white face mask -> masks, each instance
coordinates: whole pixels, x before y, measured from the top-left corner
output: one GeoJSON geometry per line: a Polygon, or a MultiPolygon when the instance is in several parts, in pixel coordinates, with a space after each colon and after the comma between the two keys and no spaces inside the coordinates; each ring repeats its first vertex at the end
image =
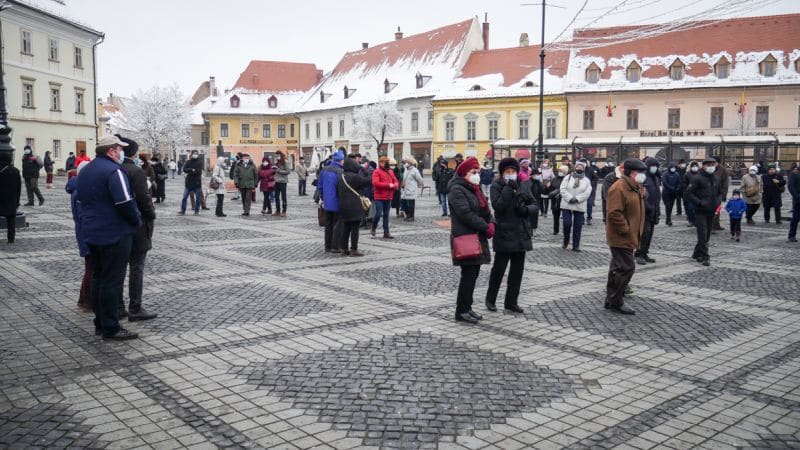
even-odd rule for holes
{"type": "Polygon", "coordinates": [[[472,174],[468,177],[468,181],[473,184],[477,186],[480,182],[480,175],[478,174],[472,174]]]}
{"type": "Polygon", "coordinates": [[[192,156],[191,154],[191,159],[197,159],[198,157],[198,155],[194,154],[192,156]]]}
{"type": "Polygon", "coordinates": [[[542,176],[540,175],[535,175],[534,178],[535,180],[540,181],[542,180],[542,176]]]}
{"type": "Polygon", "coordinates": [[[713,174],[715,171],[716,167],[715,166],[711,166],[709,167],[705,167],[704,170],[709,174],[713,174]]]}
{"type": "Polygon", "coordinates": [[[637,175],[635,177],[635,181],[640,184],[643,184],[646,180],[646,175],[643,173],[637,173],[637,175]]]}
{"type": "Polygon", "coordinates": [[[516,172],[515,174],[504,175],[504,179],[507,181],[516,181],[518,176],[517,176],[516,172]]]}
{"type": "Polygon", "coordinates": [[[672,167],[668,170],[672,173],[676,172],[676,168],[672,167]]]}
{"type": "Polygon", "coordinates": [[[687,168],[686,167],[686,164],[680,164],[680,168],[683,169],[687,168]]]}
{"type": "Polygon", "coordinates": [[[250,163],[250,159],[245,158],[244,160],[243,158],[243,163],[246,165],[250,163]]]}
{"type": "Polygon", "coordinates": [[[697,166],[693,166],[690,171],[695,173],[699,171],[699,168],[697,166]]]}
{"type": "Polygon", "coordinates": [[[757,170],[751,170],[750,169],[749,174],[754,175],[758,174],[757,173],[757,170]]]}
{"type": "Polygon", "coordinates": [[[653,166],[649,167],[650,174],[656,174],[658,170],[658,167],[657,166],[653,166]]]}

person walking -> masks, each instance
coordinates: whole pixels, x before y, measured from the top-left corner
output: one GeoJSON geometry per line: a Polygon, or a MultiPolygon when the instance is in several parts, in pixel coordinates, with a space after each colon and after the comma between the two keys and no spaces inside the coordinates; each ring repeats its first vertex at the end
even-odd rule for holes
{"type": "Polygon", "coordinates": [[[447,187],[454,174],[454,170],[448,167],[447,160],[440,156],[433,170],[432,178],[434,182],[439,202],[442,209],[442,217],[447,217],[449,213],[447,202],[447,187]]]}
{"type": "Polygon", "coordinates": [[[384,239],[394,239],[390,233],[389,224],[390,209],[395,192],[398,190],[399,186],[398,180],[390,165],[390,159],[384,156],[379,158],[379,166],[373,173],[372,181],[374,190],[375,206],[375,215],[373,219],[370,234],[375,237],[378,223],[383,216],[383,223],[384,239]]]}
{"type": "Polygon", "coordinates": [[[16,216],[20,203],[22,187],[22,181],[20,171],[12,165],[13,153],[9,152],[0,152],[0,216],[4,217],[6,222],[7,236],[7,244],[12,244],[15,242],[16,230],[16,216]]]}
{"type": "MultiPolygon", "coordinates": [[[[65,189],[70,196],[71,209],[75,230],[76,241],[78,246],[79,254],[84,260],[84,271],[77,306],[84,312],[92,312],[91,293],[91,275],[92,271],[89,247],[85,236],[82,231],[82,217],[78,200],[77,185],[77,173],[76,176],[69,179],[66,184],[65,189]]],[[[78,173],[90,163],[85,160],[75,169],[78,173]]]]}
{"type": "Polygon", "coordinates": [[[700,166],[696,161],[692,161],[689,166],[689,170],[684,175],[682,179],[681,190],[683,194],[685,208],[687,221],[687,227],[691,227],[695,226],[696,217],[695,214],[695,206],[691,201],[687,201],[688,199],[686,193],[693,177],[700,175],[700,166]]]}
{"type": "Polygon", "coordinates": [[[611,254],[606,290],[605,309],[609,309],[613,312],[625,315],[634,315],[635,311],[624,305],[624,295],[634,274],[636,266],[634,255],[634,251],[640,247],[640,239],[644,231],[646,218],[644,199],[645,195],[642,185],[646,180],[647,167],[641,160],[630,158],[624,161],[622,174],[618,181],[612,184],[607,194],[606,238],[611,254]]]}
{"type": "Polygon", "coordinates": [[[282,152],[277,152],[278,158],[276,163],[275,184],[275,206],[276,208],[274,216],[286,217],[287,203],[287,188],[289,175],[291,172],[288,168],[287,162],[282,152]]]}
{"type": "Polygon", "coordinates": [[[226,171],[224,166],[226,159],[224,156],[219,156],[211,175],[211,179],[215,182],[217,187],[213,189],[216,196],[216,200],[215,217],[227,217],[223,210],[225,194],[226,193],[225,176],[226,171]]]}
{"type": "Polygon", "coordinates": [[[703,171],[690,178],[690,182],[685,192],[685,196],[693,206],[695,218],[695,225],[697,233],[697,243],[691,257],[705,266],[710,266],[710,258],[708,247],[713,225],[714,215],[718,214],[718,210],[721,203],[721,191],[720,180],[713,175],[716,169],[716,160],[709,158],[703,161],[703,171]]]}
{"type": "Polygon", "coordinates": [[[528,191],[517,182],[519,166],[515,158],[505,158],[499,162],[498,170],[499,176],[492,182],[490,194],[492,207],[495,217],[495,233],[493,237],[494,262],[491,270],[485,302],[486,308],[490,311],[497,311],[496,300],[506,269],[510,261],[510,265],[504,304],[504,308],[515,313],[522,313],[523,309],[518,305],[518,300],[524,268],[526,251],[532,251],[532,225],[529,219],[539,211],[537,199],[532,192],[528,191]]]}
{"type": "Polygon", "coordinates": [[[673,225],[672,218],[673,209],[680,190],[681,180],[681,176],[677,171],[677,167],[674,163],[670,163],[667,170],[662,176],[663,196],[663,202],[665,207],[666,217],[666,224],[671,227],[673,225]]]}
{"type": "Polygon", "coordinates": [[[341,242],[339,246],[343,256],[361,257],[363,253],[358,250],[359,232],[361,223],[366,213],[362,204],[360,190],[363,186],[371,184],[371,179],[364,171],[355,158],[348,158],[343,160],[343,170],[337,185],[337,193],[339,205],[339,219],[341,230],[341,242]]]}
{"type": "Polygon", "coordinates": [[[81,207],[81,226],[89,248],[92,271],[91,293],[95,319],[95,334],[100,335],[105,339],[124,340],[137,338],[138,334],[127,330],[120,326],[118,304],[121,297],[134,235],[143,222],[132,193],[128,179],[120,165],[124,157],[123,148],[129,145],[110,134],[101,138],[96,149],[97,157],[86,166],[77,178],[78,201],[81,207]]]}
{"type": "Polygon", "coordinates": [[[637,264],[642,265],[649,263],[655,263],[656,259],[649,257],[649,251],[652,239],[655,229],[655,225],[659,224],[660,216],[661,193],[660,188],[662,183],[660,175],[658,171],[659,167],[659,162],[654,158],[648,157],[643,161],[647,167],[645,183],[643,185],[645,193],[645,223],[643,233],[640,240],[640,247],[636,250],[635,255],[637,264]]]}
{"type": "Polygon", "coordinates": [[[249,216],[254,194],[254,190],[258,181],[258,175],[256,167],[252,162],[249,154],[244,153],[240,165],[236,165],[234,172],[234,181],[239,190],[241,196],[243,211],[242,216],[249,216]]]}
{"type": "Polygon", "coordinates": [[[22,169],[22,175],[24,179],[28,201],[25,206],[34,206],[34,196],[38,199],[40,207],[44,202],[44,198],[38,186],[38,182],[40,171],[43,166],[41,158],[34,154],[30,146],[26,145],[23,152],[22,169]]]}
{"type": "Polygon", "coordinates": [[[743,198],[747,206],[747,210],[745,216],[747,225],[751,225],[755,224],[753,217],[758,210],[762,201],[763,183],[763,179],[761,175],[758,175],[758,167],[754,165],[748,169],[748,173],[742,176],[741,183],[741,191],[743,194],[743,198]]]}
{"type": "Polygon", "coordinates": [[[46,151],[44,159],[44,167],[46,175],[46,189],[53,189],[53,184],[54,162],[51,156],[51,151],[46,151]]]}
{"type": "Polygon", "coordinates": [[[797,243],[797,233],[798,225],[800,222],[800,166],[798,163],[794,163],[789,176],[788,189],[791,195],[792,203],[792,217],[790,223],[788,237],[788,242],[797,243]]]}
{"type": "Polygon", "coordinates": [[[275,178],[276,170],[271,163],[268,157],[265,156],[262,160],[262,163],[258,173],[259,183],[259,189],[263,196],[263,201],[261,214],[266,215],[272,215],[272,207],[270,199],[271,195],[275,192],[275,178]]]}
{"type": "Polygon", "coordinates": [[[741,219],[747,210],[747,206],[745,202],[741,197],[741,192],[737,189],[735,189],[730,200],[728,200],[725,207],[726,211],[729,215],[730,223],[731,240],[735,239],[737,243],[740,242],[741,228],[741,219]]]}
{"type": "Polygon", "coordinates": [[[418,189],[424,185],[423,179],[417,168],[417,162],[413,157],[409,156],[405,161],[405,165],[406,169],[402,186],[402,197],[405,203],[405,222],[413,222],[415,219],[415,212],[416,200],[418,193],[418,189]]]}
{"type": "Polygon", "coordinates": [[[306,191],[308,174],[308,170],[305,164],[305,160],[303,156],[301,156],[298,163],[295,168],[298,178],[298,196],[305,196],[307,195],[306,191]]]}
{"type": "Polygon", "coordinates": [[[179,215],[185,215],[187,206],[187,200],[192,193],[195,197],[194,208],[194,215],[199,215],[199,211],[201,207],[202,201],[197,201],[203,198],[202,187],[202,174],[203,164],[199,157],[197,150],[192,150],[190,154],[190,159],[184,165],[182,169],[185,176],[185,187],[181,203],[181,207],[179,215]]]}
{"type": "MultiPolygon", "coordinates": [[[[727,199],[730,182],[730,172],[726,166],[722,164],[719,156],[712,157],[716,162],[715,170],[714,174],[718,179],[720,186],[721,197],[720,200],[720,204],[724,203],[727,199]]],[[[716,214],[714,217],[713,231],[720,231],[724,230],[720,223],[720,215],[716,214]]]]}
{"type": "Polygon", "coordinates": [[[448,197],[451,219],[451,251],[453,264],[461,268],[455,315],[455,320],[474,324],[483,318],[472,310],[474,290],[480,271],[480,266],[492,262],[488,239],[495,237],[495,228],[488,202],[480,188],[480,166],[476,158],[469,157],[456,168],[456,176],[451,181],[448,187],[448,197]],[[466,258],[457,258],[457,250],[461,250],[459,243],[468,239],[474,243],[476,239],[481,251],[477,256],[466,258]],[[465,236],[474,236],[474,240],[465,236]]]}
{"type": "Polygon", "coordinates": [[[553,235],[559,235],[560,225],[562,220],[561,215],[561,193],[560,189],[568,170],[567,166],[563,166],[556,171],[557,176],[552,181],[549,190],[548,195],[550,199],[553,222],[553,235]]]}
{"type": "MultiPolygon", "coordinates": [[[[562,248],[567,249],[570,239],[570,235],[572,232],[572,251],[580,251],[580,243],[582,227],[587,206],[587,201],[591,194],[591,185],[584,173],[585,165],[582,161],[577,161],[573,172],[565,177],[560,186],[560,194],[562,198],[560,206],[563,225],[563,241],[562,248]]],[[[568,167],[568,165],[563,165],[560,167],[568,167]]]]}
{"type": "Polygon", "coordinates": [[[763,195],[763,206],[765,223],[770,223],[770,211],[774,209],[775,213],[774,216],[776,224],[781,224],[781,219],[782,195],[786,188],[786,181],[783,176],[779,173],[775,164],[768,165],[767,173],[762,175],[763,195]]]}
{"type": "Polygon", "coordinates": [[[158,204],[165,202],[166,192],[165,184],[168,177],[167,170],[162,163],[158,155],[154,155],[151,161],[151,164],[155,178],[155,203],[158,204]]]}
{"type": "Polygon", "coordinates": [[[117,136],[120,140],[128,145],[123,149],[125,157],[122,166],[126,174],[133,193],[135,202],[141,216],[141,223],[133,236],[132,244],[128,262],[129,273],[128,282],[128,292],[129,302],[127,310],[121,294],[119,300],[120,318],[127,317],[129,321],[149,320],[157,317],[157,314],[147,311],[142,305],[144,272],[147,254],[152,248],[152,238],[156,216],[155,209],[151,198],[150,181],[145,168],[137,165],[138,142],[128,138],[117,136]]]}
{"type": "Polygon", "coordinates": [[[340,235],[341,227],[339,220],[340,207],[338,193],[338,185],[343,172],[343,161],[345,158],[345,153],[344,148],[340,148],[334,153],[332,158],[319,173],[317,187],[323,207],[325,215],[324,248],[325,252],[340,253],[345,249],[340,248],[341,239],[340,235]]]}
{"type": "Polygon", "coordinates": [[[543,217],[547,217],[549,209],[551,187],[553,181],[556,176],[552,167],[549,159],[544,159],[541,164],[539,169],[542,176],[541,182],[543,187],[541,196],[537,200],[539,203],[539,209],[540,213],[543,217]]]}
{"type": "Polygon", "coordinates": [[[177,171],[177,165],[175,161],[171,159],[168,163],[168,167],[171,175],[171,178],[174,179],[177,171]]]}

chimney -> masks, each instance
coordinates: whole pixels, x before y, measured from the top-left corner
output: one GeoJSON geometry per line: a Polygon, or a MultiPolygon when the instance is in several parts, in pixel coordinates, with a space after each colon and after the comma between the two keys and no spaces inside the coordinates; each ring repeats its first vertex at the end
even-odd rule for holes
{"type": "Polygon", "coordinates": [[[484,50],[488,50],[489,48],[489,32],[488,13],[485,13],[485,17],[482,26],[483,49],[484,50]]]}
{"type": "Polygon", "coordinates": [[[403,38],[403,34],[401,31],[399,25],[395,34],[395,38],[396,40],[400,40],[403,38]]]}
{"type": "Polygon", "coordinates": [[[527,33],[521,33],[519,40],[519,47],[528,47],[529,45],[529,38],[527,33]]]}
{"type": "Polygon", "coordinates": [[[369,43],[365,42],[363,42],[362,45],[362,49],[368,49],[369,47],[369,43]]]}
{"type": "Polygon", "coordinates": [[[215,78],[214,76],[210,76],[209,81],[209,96],[213,96],[211,97],[217,96],[215,82],[215,78]]]}

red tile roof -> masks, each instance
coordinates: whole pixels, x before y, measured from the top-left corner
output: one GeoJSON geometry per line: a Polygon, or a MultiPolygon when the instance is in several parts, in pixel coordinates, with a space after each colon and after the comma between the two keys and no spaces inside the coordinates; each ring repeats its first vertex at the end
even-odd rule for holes
{"type": "MultiPolygon", "coordinates": [[[[529,46],[525,47],[519,47],[478,51],[473,52],[462,70],[461,78],[472,78],[490,74],[501,73],[503,76],[504,86],[510,86],[518,82],[531,73],[540,68],[540,46],[529,46]]],[[[569,57],[569,51],[546,52],[545,67],[551,75],[563,77],[567,72],[569,57]]]]}
{"type": "Polygon", "coordinates": [[[241,74],[234,87],[248,90],[281,92],[286,91],[308,91],[322,79],[322,71],[316,68],[316,64],[253,60],[241,74]]]}

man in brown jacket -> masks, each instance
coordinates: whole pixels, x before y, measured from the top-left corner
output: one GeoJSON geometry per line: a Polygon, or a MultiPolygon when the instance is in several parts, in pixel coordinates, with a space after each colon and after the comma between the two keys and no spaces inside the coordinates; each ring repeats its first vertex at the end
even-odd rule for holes
{"type": "Polygon", "coordinates": [[[625,306],[623,298],[626,289],[635,271],[635,263],[634,252],[639,246],[645,223],[644,189],[641,184],[645,181],[647,168],[641,160],[630,158],[623,163],[623,176],[612,185],[607,194],[607,217],[606,230],[607,240],[612,256],[608,276],[605,308],[617,313],[629,315],[636,314],[633,310],[625,306]]]}

